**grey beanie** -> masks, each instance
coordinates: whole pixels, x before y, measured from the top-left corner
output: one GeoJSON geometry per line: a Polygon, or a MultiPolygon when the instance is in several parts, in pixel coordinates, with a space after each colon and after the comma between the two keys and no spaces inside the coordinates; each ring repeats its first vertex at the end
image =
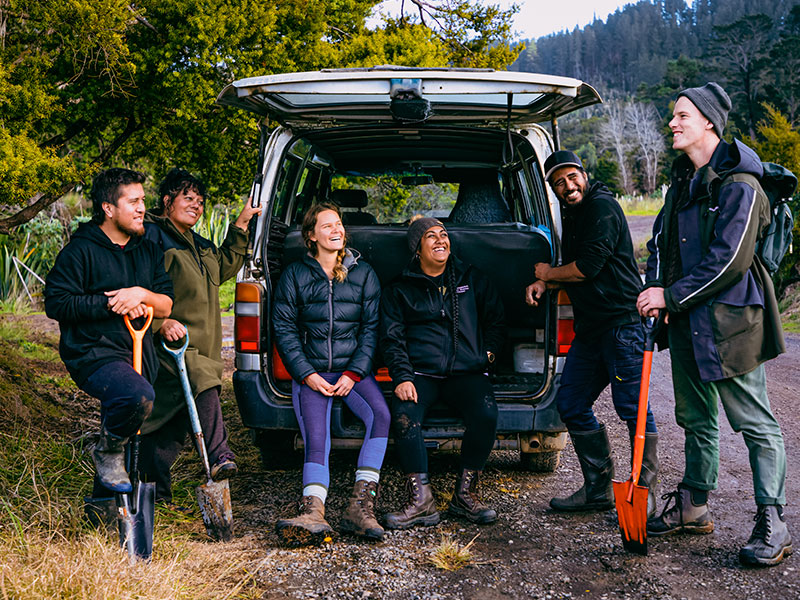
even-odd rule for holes
{"type": "Polygon", "coordinates": [[[710,82],[701,87],[689,88],[682,91],[678,94],[678,98],[684,96],[694,104],[699,110],[712,124],[716,133],[720,139],[722,138],[728,114],[731,108],[731,100],[723,88],[715,82],[710,82]]]}
{"type": "Polygon", "coordinates": [[[410,223],[407,233],[407,240],[409,249],[413,254],[418,249],[421,240],[425,232],[429,229],[436,226],[444,227],[443,223],[437,219],[432,217],[422,217],[410,223]]]}

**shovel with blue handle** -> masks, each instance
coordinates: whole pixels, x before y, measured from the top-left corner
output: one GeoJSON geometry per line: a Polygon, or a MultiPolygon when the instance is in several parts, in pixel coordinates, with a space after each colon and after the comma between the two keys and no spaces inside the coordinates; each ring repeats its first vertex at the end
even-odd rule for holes
{"type": "Polygon", "coordinates": [[[207,482],[197,487],[196,492],[198,503],[206,530],[209,536],[216,540],[229,541],[233,538],[233,526],[232,505],[229,486],[229,482],[225,480],[219,482],[213,481],[207,451],[194,397],[191,389],[184,357],[189,343],[188,331],[182,346],[177,349],[170,348],[162,337],[161,343],[167,353],[173,356],[176,363],[188,411],[195,444],[202,461],[207,482]]]}

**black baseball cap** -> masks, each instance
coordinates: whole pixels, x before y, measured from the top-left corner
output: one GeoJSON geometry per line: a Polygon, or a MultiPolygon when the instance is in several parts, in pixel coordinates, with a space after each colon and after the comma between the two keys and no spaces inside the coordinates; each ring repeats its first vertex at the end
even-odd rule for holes
{"type": "Polygon", "coordinates": [[[568,166],[574,166],[584,170],[584,168],[580,159],[575,153],[565,150],[559,150],[559,151],[552,153],[546,160],[544,164],[545,176],[545,180],[549,182],[549,179],[553,172],[560,168],[568,166]]]}

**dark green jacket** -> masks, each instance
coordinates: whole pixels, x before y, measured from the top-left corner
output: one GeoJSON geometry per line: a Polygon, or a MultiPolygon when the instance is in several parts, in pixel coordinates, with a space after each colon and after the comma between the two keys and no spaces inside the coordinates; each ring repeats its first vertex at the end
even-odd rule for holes
{"type": "MultiPolygon", "coordinates": [[[[152,240],[163,250],[165,268],[173,283],[175,298],[170,318],[181,322],[189,331],[189,345],[184,356],[192,390],[196,399],[199,393],[221,384],[223,365],[221,357],[222,333],[219,299],[219,285],[234,276],[244,263],[247,244],[247,233],[230,224],[225,240],[219,248],[210,241],[190,231],[183,234],[166,218],[147,213],[145,220],[146,238],[152,240]]],[[[186,405],[174,359],[162,349],[159,335],[156,342],[160,365],[159,375],[155,383],[156,399],[153,412],[142,427],[143,435],[157,430],[186,405]]],[[[154,320],[153,331],[157,332],[163,321],[154,320]]]]}

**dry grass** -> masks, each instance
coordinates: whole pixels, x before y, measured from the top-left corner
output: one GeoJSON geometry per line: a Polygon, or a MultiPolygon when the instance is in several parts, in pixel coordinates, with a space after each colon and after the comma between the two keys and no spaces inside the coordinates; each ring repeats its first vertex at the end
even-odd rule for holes
{"type": "MultiPolygon", "coordinates": [[[[24,343],[35,341],[47,349],[56,347],[55,335],[43,336],[17,322],[12,328],[0,318],[3,335],[0,339],[0,600],[65,599],[69,600],[242,599],[261,598],[264,591],[254,579],[264,560],[264,551],[245,538],[224,545],[207,541],[199,515],[193,518],[161,508],[157,509],[153,560],[129,566],[127,554],[120,548],[118,535],[94,530],[84,520],[81,499],[91,489],[92,464],[85,442],[90,431],[96,429],[97,406],[81,395],[67,378],[65,384],[43,379],[43,374],[65,379],[64,367],[40,359],[41,349],[36,347],[36,356],[26,356],[24,343]]],[[[192,501],[194,482],[180,476],[174,487],[178,498],[192,501]]]]}
{"type": "Polygon", "coordinates": [[[469,543],[462,547],[455,539],[453,535],[449,533],[443,533],[439,544],[430,555],[429,560],[436,568],[449,571],[455,571],[467,566],[473,564],[473,556],[469,549],[480,534],[476,534],[469,543]]]}

